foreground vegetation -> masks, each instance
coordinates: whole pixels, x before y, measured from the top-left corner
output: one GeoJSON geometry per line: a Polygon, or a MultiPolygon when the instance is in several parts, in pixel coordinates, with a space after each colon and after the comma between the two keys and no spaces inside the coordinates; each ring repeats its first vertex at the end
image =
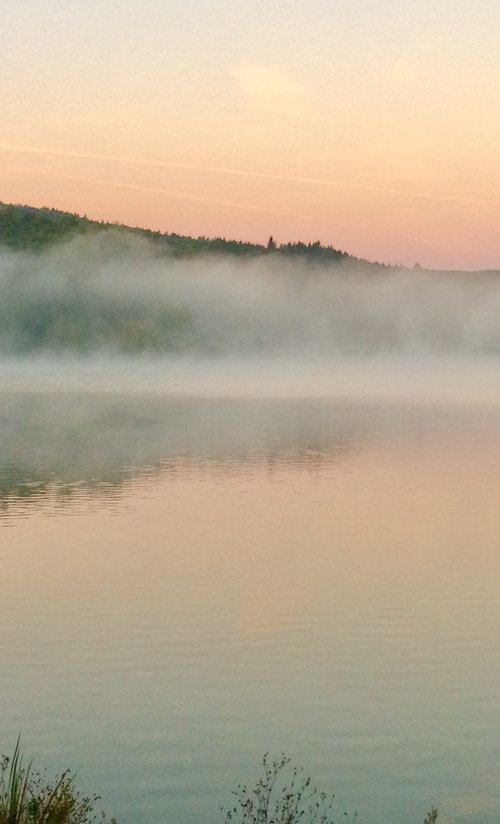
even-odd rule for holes
{"type": "MultiPolygon", "coordinates": [[[[45,774],[34,769],[32,763],[23,764],[19,738],[12,757],[1,756],[0,763],[0,824],[88,824],[105,819],[104,813],[95,813],[95,805],[100,797],[83,795],[74,785],[74,776],[69,769],[50,781],[45,774]]],[[[112,818],[111,824],[117,824],[112,818]]]]}
{"type": "MultiPolygon", "coordinates": [[[[233,793],[233,804],[228,808],[221,808],[224,818],[225,824],[300,824],[334,824],[339,821],[339,812],[335,810],[335,795],[320,791],[301,767],[292,767],[290,758],[284,754],[275,761],[265,753],[262,764],[262,775],[253,786],[239,785],[233,793]]],[[[352,824],[358,819],[358,814],[344,811],[340,814],[343,821],[352,824]]],[[[426,816],[423,824],[435,824],[438,817],[437,810],[433,808],[426,816]]]]}
{"type": "MultiPolygon", "coordinates": [[[[316,824],[334,824],[334,796],[320,792],[302,768],[292,767],[289,758],[283,754],[278,760],[272,760],[267,753],[262,762],[262,775],[253,786],[241,785],[233,792],[233,804],[228,808],[220,807],[225,824],[316,824]]],[[[44,774],[34,770],[31,762],[25,767],[18,739],[13,755],[0,757],[0,824],[94,824],[98,821],[106,821],[106,814],[95,810],[99,796],[84,796],[74,787],[74,776],[68,769],[50,782],[44,774]]],[[[424,824],[436,824],[437,812],[434,808],[425,819],[424,824]]],[[[357,819],[357,812],[350,816],[344,812],[341,819],[353,822],[357,819]]],[[[117,824],[113,817],[109,824],[117,824]]]]}

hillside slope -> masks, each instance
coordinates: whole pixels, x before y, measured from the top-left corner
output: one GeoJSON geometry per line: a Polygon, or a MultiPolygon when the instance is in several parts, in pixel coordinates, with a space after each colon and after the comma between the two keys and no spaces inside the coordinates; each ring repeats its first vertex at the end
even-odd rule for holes
{"type": "Polygon", "coordinates": [[[381,264],[361,261],[353,256],[329,246],[323,246],[319,242],[305,244],[301,242],[267,246],[222,238],[194,237],[96,221],[78,215],[49,208],[37,208],[26,205],[5,204],[0,202],[0,244],[15,250],[39,251],[78,234],[88,234],[110,229],[131,234],[148,240],[158,245],[172,256],[182,258],[206,254],[232,255],[240,257],[253,257],[270,254],[277,254],[323,264],[339,263],[379,268],[381,264]]]}

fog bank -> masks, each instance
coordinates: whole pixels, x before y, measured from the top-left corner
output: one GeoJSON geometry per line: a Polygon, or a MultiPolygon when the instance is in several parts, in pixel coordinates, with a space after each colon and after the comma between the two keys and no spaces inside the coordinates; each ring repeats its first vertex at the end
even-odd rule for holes
{"type": "Polygon", "coordinates": [[[484,405],[500,406],[500,379],[498,358],[482,356],[422,356],[379,354],[370,357],[339,355],[333,357],[199,358],[155,356],[102,356],[60,357],[0,358],[0,385],[3,393],[25,394],[48,393],[59,395],[74,393],[93,397],[112,394],[138,397],[142,399],[166,396],[184,398],[284,398],[337,399],[413,403],[484,405]]]}
{"type": "Polygon", "coordinates": [[[108,231],[94,237],[81,236],[41,254],[0,252],[0,355],[11,356],[41,353],[116,354],[155,353],[198,358],[215,357],[321,357],[386,354],[423,355],[471,355],[500,353],[500,282],[495,275],[429,273],[424,271],[343,269],[341,265],[318,267],[272,255],[245,261],[227,257],[182,260],[165,257],[144,241],[108,231]]]}

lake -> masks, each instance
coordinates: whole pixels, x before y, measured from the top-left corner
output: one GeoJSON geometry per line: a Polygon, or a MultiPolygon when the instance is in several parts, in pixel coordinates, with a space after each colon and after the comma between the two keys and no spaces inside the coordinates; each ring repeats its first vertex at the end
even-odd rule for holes
{"type": "Polygon", "coordinates": [[[102,806],[122,824],[218,822],[236,784],[256,780],[263,752],[288,753],[324,789],[336,793],[338,813],[359,811],[359,821],[382,824],[420,823],[431,805],[439,806],[442,822],[492,824],[500,818],[500,403],[493,395],[468,397],[467,403],[444,395],[409,396],[353,393],[248,393],[179,391],[179,384],[157,392],[143,382],[134,393],[125,386],[32,381],[5,379],[0,396],[0,711],[1,751],[11,751],[20,732],[25,752],[53,771],[72,766],[83,789],[103,794],[102,806]]]}

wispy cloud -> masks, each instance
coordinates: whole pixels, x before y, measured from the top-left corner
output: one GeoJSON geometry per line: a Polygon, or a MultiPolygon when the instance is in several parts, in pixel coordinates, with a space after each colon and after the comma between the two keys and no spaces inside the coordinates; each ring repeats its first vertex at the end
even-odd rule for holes
{"type": "Polygon", "coordinates": [[[263,111],[291,115],[301,114],[307,105],[307,98],[306,87],[289,73],[282,65],[264,65],[241,63],[231,67],[231,75],[236,81],[245,102],[251,107],[263,111]]]}
{"type": "Polygon", "coordinates": [[[331,188],[336,188],[384,195],[428,200],[437,202],[442,201],[472,203],[479,205],[500,206],[500,200],[492,198],[473,197],[466,195],[389,187],[359,183],[347,180],[339,180],[276,174],[251,170],[202,165],[172,161],[164,161],[109,155],[96,153],[76,152],[38,147],[32,147],[9,144],[0,144],[0,152],[8,152],[49,156],[63,159],[90,160],[145,167],[192,171],[208,174],[233,176],[331,188]]]}
{"type": "Polygon", "coordinates": [[[312,218],[303,216],[289,211],[278,211],[271,208],[260,207],[250,203],[245,203],[181,192],[161,187],[152,187],[83,176],[39,171],[38,175],[53,179],[64,180],[79,183],[158,195],[176,199],[198,202],[213,205],[273,216],[298,218],[302,220],[312,220],[312,218]]]}

